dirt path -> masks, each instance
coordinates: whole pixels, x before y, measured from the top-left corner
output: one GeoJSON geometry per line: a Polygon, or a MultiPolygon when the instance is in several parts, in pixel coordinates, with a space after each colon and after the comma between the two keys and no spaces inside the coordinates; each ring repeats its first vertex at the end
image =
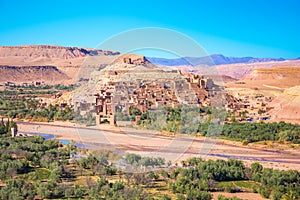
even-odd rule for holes
{"type": "Polygon", "coordinates": [[[275,86],[274,86],[263,84],[263,86],[268,88],[275,89],[283,91],[285,89],[275,86]]]}

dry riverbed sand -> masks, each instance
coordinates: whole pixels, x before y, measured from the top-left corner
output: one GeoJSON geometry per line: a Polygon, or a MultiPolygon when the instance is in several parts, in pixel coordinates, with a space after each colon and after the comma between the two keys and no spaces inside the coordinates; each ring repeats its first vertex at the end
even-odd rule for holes
{"type": "Polygon", "coordinates": [[[123,154],[129,152],[134,153],[138,153],[144,156],[163,157],[167,160],[171,160],[173,164],[177,162],[179,165],[181,160],[196,156],[200,156],[206,159],[220,159],[235,158],[244,161],[247,166],[254,162],[259,162],[265,167],[270,167],[276,169],[293,169],[300,170],[300,151],[291,148],[283,150],[275,147],[271,148],[265,145],[253,144],[245,146],[240,143],[226,140],[205,138],[206,137],[195,137],[184,135],[180,135],[172,136],[164,135],[159,132],[129,128],[112,127],[107,125],[99,127],[87,127],[79,126],[73,123],[65,122],[37,123],[18,122],[19,133],[43,133],[55,135],[60,140],[72,140],[86,145],[90,148],[99,149],[109,149],[123,154]]]}

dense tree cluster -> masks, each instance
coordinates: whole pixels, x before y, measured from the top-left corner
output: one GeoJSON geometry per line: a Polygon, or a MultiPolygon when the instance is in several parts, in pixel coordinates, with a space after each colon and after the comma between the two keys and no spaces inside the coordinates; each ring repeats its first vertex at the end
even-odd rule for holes
{"type": "Polygon", "coordinates": [[[253,188],[256,190],[264,197],[266,198],[273,197],[271,198],[275,200],[284,199],[295,199],[300,196],[300,172],[295,170],[290,170],[284,171],[269,169],[268,168],[264,169],[261,165],[257,163],[253,163],[251,166],[251,170],[253,173],[252,180],[253,180],[262,184],[257,188],[253,188]]]}
{"type": "Polygon", "coordinates": [[[264,141],[264,140],[279,141],[283,142],[285,141],[295,143],[300,143],[300,126],[289,123],[282,122],[278,123],[274,122],[275,123],[241,123],[225,124],[223,128],[222,135],[232,138],[238,139],[245,140],[249,142],[264,141]]]}
{"type": "Polygon", "coordinates": [[[13,120],[9,120],[9,119],[5,122],[3,118],[2,118],[0,122],[0,135],[10,134],[11,132],[11,128],[15,128],[17,131],[17,125],[13,120]]]}
{"type": "MultiPolygon", "coordinates": [[[[54,189],[60,181],[60,177],[63,169],[63,164],[68,162],[69,154],[65,148],[59,148],[59,143],[55,140],[44,140],[41,136],[29,137],[10,137],[8,130],[0,136],[0,153],[1,157],[0,174],[0,180],[4,180],[7,186],[0,188],[0,199],[25,199],[23,198],[33,199],[36,194],[40,194],[44,198],[52,194],[49,188],[53,188],[53,196],[54,194],[54,189]],[[40,182],[38,173],[35,170],[41,168],[46,172],[48,181],[45,183],[40,182]],[[32,182],[33,180],[37,181],[34,185],[32,182]],[[41,192],[49,194],[47,195],[41,192]]],[[[8,121],[9,127],[16,126],[13,122],[8,121]]],[[[4,125],[1,122],[1,127],[4,125]]]]}
{"type": "Polygon", "coordinates": [[[3,106],[7,107],[11,107],[10,108],[7,112],[2,112],[2,115],[8,117],[13,118],[26,119],[38,121],[46,121],[61,120],[65,121],[74,119],[74,111],[68,106],[61,108],[57,105],[50,105],[46,107],[38,106],[38,101],[25,99],[20,102],[16,104],[10,105],[10,103],[3,106]]]}
{"type": "MultiPolygon", "coordinates": [[[[162,170],[161,175],[167,179],[169,183],[169,187],[172,192],[177,195],[178,199],[211,199],[210,191],[222,190],[226,192],[230,192],[241,191],[241,188],[229,186],[228,181],[256,181],[249,185],[254,192],[258,192],[262,196],[266,198],[279,199],[296,199],[300,197],[300,172],[295,170],[290,170],[286,171],[280,170],[275,170],[267,168],[263,168],[261,164],[253,162],[250,168],[245,167],[243,163],[240,161],[230,159],[226,161],[222,160],[211,161],[213,160],[204,161],[200,158],[192,158],[182,162],[183,167],[174,169],[168,172],[162,170]],[[218,183],[226,183],[219,187],[218,183]],[[189,198],[192,196],[197,198],[189,198]]],[[[217,198],[221,200],[229,199],[238,200],[238,198],[227,198],[221,195],[217,198]]]]}
{"type": "MultiPolygon", "coordinates": [[[[253,163],[250,168],[245,167],[241,161],[230,159],[226,161],[222,160],[211,161],[213,160],[204,161],[200,158],[192,158],[182,162],[183,167],[173,169],[168,172],[162,170],[161,175],[167,179],[169,183],[169,188],[173,193],[177,195],[178,199],[211,199],[211,194],[208,192],[219,190],[229,192],[241,191],[241,188],[237,187],[233,187],[229,185],[230,181],[256,181],[249,185],[254,192],[257,192],[266,198],[271,198],[275,200],[280,199],[296,199],[300,197],[300,172],[295,170],[290,170],[286,171],[269,169],[270,168],[264,168],[258,163],[253,163]],[[221,187],[218,183],[224,183],[221,187]],[[196,198],[189,198],[192,196],[196,198]]],[[[226,198],[222,195],[217,198],[221,200],[226,199],[239,199],[237,198],[226,198]]]]}
{"type": "Polygon", "coordinates": [[[180,194],[186,196],[188,200],[190,196],[195,196],[195,199],[211,199],[211,194],[207,192],[215,190],[215,185],[216,181],[242,180],[245,179],[245,167],[241,161],[234,160],[230,159],[228,161],[220,160],[214,161],[210,160],[208,161],[204,161],[198,158],[193,158],[186,161],[183,161],[182,165],[186,167],[176,169],[171,171],[168,175],[170,178],[169,188],[176,194],[180,194]]]}
{"type": "Polygon", "coordinates": [[[242,199],[235,197],[228,197],[230,198],[223,196],[225,195],[218,195],[218,200],[242,200],[242,199]]]}
{"type": "Polygon", "coordinates": [[[68,85],[70,86],[58,85],[51,86],[47,85],[37,86],[32,85],[26,86],[20,86],[9,86],[7,90],[0,91],[0,115],[11,118],[27,119],[32,120],[39,121],[68,120],[72,120],[74,117],[74,113],[72,109],[68,106],[62,108],[57,105],[44,106],[42,102],[38,100],[37,96],[44,97],[46,95],[50,96],[59,92],[72,90],[78,86],[74,85],[68,85]]]}
{"type": "Polygon", "coordinates": [[[152,157],[141,157],[140,155],[136,154],[129,153],[125,155],[125,161],[129,164],[137,166],[160,166],[165,164],[165,159],[164,159],[160,157],[156,158],[152,157]]]}
{"type": "Polygon", "coordinates": [[[45,84],[39,85],[30,84],[28,85],[12,85],[6,86],[6,90],[4,90],[6,94],[10,92],[10,94],[15,94],[13,95],[20,94],[53,94],[59,91],[70,91],[75,89],[79,86],[75,84],[65,85],[61,84],[49,85],[43,85],[45,84]]]}
{"type": "Polygon", "coordinates": [[[130,112],[132,118],[134,119],[136,115],[140,115],[141,120],[138,123],[138,124],[150,129],[159,130],[165,130],[171,132],[188,133],[190,134],[197,133],[198,129],[198,125],[201,121],[201,123],[208,122],[213,109],[210,107],[198,108],[200,107],[181,107],[177,108],[165,107],[160,107],[155,110],[150,110],[142,114],[134,107],[130,110],[135,112],[130,112]]]}
{"type": "MultiPolygon", "coordinates": [[[[2,121],[0,127],[2,131],[0,135],[0,183],[5,186],[0,186],[0,199],[33,199],[37,198],[48,199],[74,198],[111,199],[145,199],[149,196],[147,192],[138,185],[142,183],[146,180],[150,181],[150,177],[136,175],[132,175],[126,178],[133,184],[126,185],[123,178],[115,182],[109,182],[105,177],[116,175],[117,169],[109,164],[108,157],[111,157],[110,153],[92,153],[75,160],[71,159],[70,155],[76,154],[77,149],[72,142],[63,147],[57,140],[44,140],[41,136],[27,137],[11,137],[9,133],[9,128],[13,127],[17,128],[15,123],[11,121],[6,122],[2,121]],[[86,177],[86,184],[81,185],[68,183],[79,175],[75,172],[80,172],[79,176],[86,177]],[[95,180],[95,176],[100,178],[95,180]]],[[[119,171],[119,177],[124,175],[119,171]]]]}
{"type": "Polygon", "coordinates": [[[219,133],[221,134],[216,136],[221,136],[242,141],[246,144],[248,143],[260,141],[267,141],[290,142],[296,144],[300,144],[300,125],[282,122],[264,123],[265,122],[253,123],[238,123],[236,122],[222,125],[218,123],[211,123],[212,113],[217,113],[218,111],[210,107],[203,108],[189,107],[175,108],[163,107],[152,112],[151,110],[143,114],[142,114],[136,109],[132,108],[131,112],[132,116],[140,115],[141,119],[138,124],[147,128],[157,130],[165,130],[170,132],[188,134],[200,134],[204,136],[211,136],[211,134],[219,133]]]}

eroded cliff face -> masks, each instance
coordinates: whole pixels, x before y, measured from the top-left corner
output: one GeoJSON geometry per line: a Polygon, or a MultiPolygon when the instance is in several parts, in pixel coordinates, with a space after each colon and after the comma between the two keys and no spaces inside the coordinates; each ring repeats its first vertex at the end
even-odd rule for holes
{"type": "Polygon", "coordinates": [[[26,83],[30,84],[34,82],[40,82],[46,84],[68,84],[72,83],[71,78],[67,76],[67,75],[63,73],[54,66],[0,66],[1,75],[0,78],[0,82],[3,83],[9,82],[17,84],[22,84],[26,83]]]}
{"type": "MultiPolygon", "coordinates": [[[[67,47],[47,45],[29,45],[27,46],[0,46],[0,57],[1,75],[3,75],[0,79],[0,83],[9,82],[14,82],[19,83],[31,81],[39,81],[43,80],[51,84],[61,83],[66,84],[74,83],[80,79],[83,73],[80,73],[88,68],[91,70],[98,70],[99,66],[109,64],[121,53],[113,51],[96,49],[73,47],[67,47]]],[[[84,78],[87,78],[85,74],[84,78]]]]}
{"type": "Polygon", "coordinates": [[[84,57],[91,55],[118,55],[119,53],[120,52],[106,51],[105,51],[97,49],[81,48],[77,47],[64,47],[60,46],[42,45],[30,45],[26,46],[1,46],[0,49],[0,57],[17,57],[38,58],[42,57],[46,58],[69,59],[84,57]]]}

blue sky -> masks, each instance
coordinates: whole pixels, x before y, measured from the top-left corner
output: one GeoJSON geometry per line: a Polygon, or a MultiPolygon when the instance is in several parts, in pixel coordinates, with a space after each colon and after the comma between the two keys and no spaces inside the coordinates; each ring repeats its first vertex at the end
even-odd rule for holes
{"type": "Polygon", "coordinates": [[[229,56],[279,57],[290,58],[300,57],[300,11],[300,0],[228,0],[168,1],[159,0],[143,1],[120,1],[116,0],[110,1],[93,0],[85,1],[54,0],[50,1],[22,1],[0,0],[1,15],[0,38],[0,45],[50,44],[66,46],[72,46],[95,47],[111,36],[130,29],[146,27],[157,27],[173,29],[187,35],[195,40],[210,54],[220,53],[229,56]]]}

